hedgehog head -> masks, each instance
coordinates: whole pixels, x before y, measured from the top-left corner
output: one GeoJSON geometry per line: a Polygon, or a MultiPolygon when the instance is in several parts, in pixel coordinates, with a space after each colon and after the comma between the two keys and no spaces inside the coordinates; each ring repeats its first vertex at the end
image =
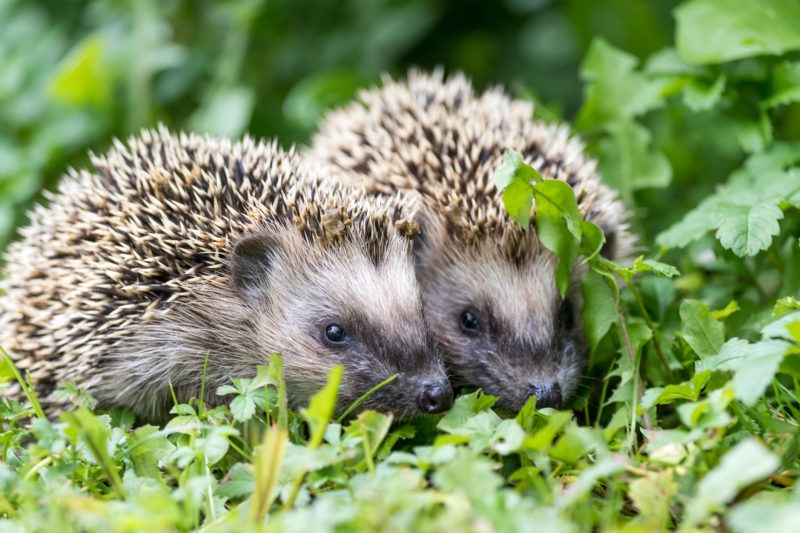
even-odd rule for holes
{"type": "Polygon", "coordinates": [[[508,411],[518,411],[531,395],[537,396],[537,406],[559,407],[573,393],[586,359],[585,341],[579,317],[581,302],[576,282],[562,299],[555,283],[556,256],[539,243],[535,232],[488,233],[483,239],[466,239],[444,218],[433,216],[423,222],[421,238],[415,244],[418,267],[417,272],[425,303],[426,316],[450,367],[453,385],[479,389],[498,398],[497,406],[508,411]]]}
{"type": "MultiPolygon", "coordinates": [[[[443,364],[424,320],[409,236],[413,234],[414,214],[407,199],[364,198],[345,193],[340,197],[332,196],[323,208],[295,215],[293,228],[269,224],[238,238],[232,246],[229,264],[232,286],[242,304],[252,309],[251,316],[265,317],[252,323],[253,339],[265,346],[272,346],[283,354],[287,386],[294,404],[302,404],[325,383],[328,371],[333,364],[343,364],[345,371],[339,398],[340,409],[346,408],[379,383],[397,374],[397,378],[368,397],[361,406],[393,412],[401,416],[443,411],[452,403],[452,392],[443,364]]],[[[330,185],[319,184],[311,189],[319,195],[330,185]]]]}

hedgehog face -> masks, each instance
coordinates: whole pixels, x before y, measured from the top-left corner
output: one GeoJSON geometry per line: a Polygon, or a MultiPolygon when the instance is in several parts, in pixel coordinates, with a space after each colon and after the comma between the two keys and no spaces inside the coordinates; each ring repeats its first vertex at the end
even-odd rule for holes
{"type": "Polygon", "coordinates": [[[466,246],[443,231],[435,235],[428,235],[418,250],[418,274],[425,301],[425,312],[451,370],[453,385],[480,388],[486,393],[498,397],[497,407],[517,412],[531,395],[537,396],[537,407],[559,407],[574,390],[585,361],[585,343],[579,318],[580,304],[576,289],[569,290],[566,298],[561,297],[555,285],[556,256],[540,246],[532,246],[530,253],[513,259],[503,254],[496,242],[489,239],[466,246]]]}
{"type": "Polygon", "coordinates": [[[452,390],[425,323],[408,240],[391,234],[382,249],[371,248],[357,238],[326,244],[307,239],[291,229],[275,233],[256,234],[241,239],[234,248],[231,268],[234,286],[245,304],[255,308],[260,319],[252,326],[262,354],[277,352],[283,356],[287,387],[293,404],[303,404],[326,383],[328,370],[335,364],[342,364],[346,371],[340,389],[339,410],[345,409],[379,383],[396,374],[397,378],[368,397],[361,406],[407,416],[446,410],[452,404],[452,390]]]}

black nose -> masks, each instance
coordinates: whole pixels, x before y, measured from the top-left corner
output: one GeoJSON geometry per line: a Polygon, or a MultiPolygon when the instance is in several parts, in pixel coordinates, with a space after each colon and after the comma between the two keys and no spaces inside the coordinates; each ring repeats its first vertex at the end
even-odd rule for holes
{"type": "Polygon", "coordinates": [[[558,408],[561,406],[562,398],[562,392],[559,384],[554,382],[547,382],[543,383],[529,383],[528,396],[535,396],[537,400],[536,405],[537,408],[547,407],[558,408]]]}
{"type": "Polygon", "coordinates": [[[445,411],[451,407],[453,402],[453,391],[448,381],[443,381],[433,382],[427,381],[422,383],[421,390],[418,402],[421,410],[426,413],[439,413],[445,411]]]}

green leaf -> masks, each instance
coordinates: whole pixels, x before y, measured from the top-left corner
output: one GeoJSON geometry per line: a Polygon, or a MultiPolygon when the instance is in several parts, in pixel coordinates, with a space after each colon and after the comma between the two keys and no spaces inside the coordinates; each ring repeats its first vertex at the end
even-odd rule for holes
{"type": "Polygon", "coordinates": [[[651,148],[650,134],[646,128],[632,121],[620,121],[608,126],[609,137],[602,139],[598,144],[598,149],[601,153],[600,170],[605,182],[622,192],[624,198],[631,199],[634,190],[653,187],[666,187],[671,182],[672,172],[669,162],[663,154],[651,148]]]}
{"type": "Polygon", "coordinates": [[[495,186],[503,192],[502,198],[505,207],[512,219],[516,220],[525,229],[529,227],[533,195],[532,183],[542,181],[542,177],[535,169],[524,163],[520,155],[514,150],[506,149],[504,153],[502,163],[495,172],[494,177],[495,186]]]}
{"type": "Polygon", "coordinates": [[[629,484],[629,495],[634,504],[639,511],[639,515],[634,522],[642,525],[646,531],[668,531],[670,524],[670,514],[672,501],[678,492],[678,485],[671,470],[662,472],[649,473],[644,477],[636,479],[629,484]]]}
{"type": "Polygon", "coordinates": [[[716,236],[724,247],[730,250],[740,257],[755,255],[759,252],[768,248],[772,242],[772,237],[780,232],[778,221],[783,218],[783,213],[773,202],[764,202],[754,205],[738,205],[727,203],[718,204],[715,214],[720,219],[716,236]]]}
{"type": "Polygon", "coordinates": [[[324,432],[327,425],[336,409],[339,386],[341,382],[344,370],[343,366],[337,364],[332,367],[329,373],[326,385],[317,393],[312,397],[307,408],[301,410],[303,417],[309,424],[311,436],[309,442],[309,447],[313,449],[318,448],[322,441],[324,436],[324,432]]]}
{"type": "Polygon", "coordinates": [[[734,371],[734,376],[731,384],[735,391],[736,398],[746,405],[751,406],[758,400],[774,377],[790,345],[785,341],[777,339],[768,339],[752,344],[745,340],[737,338],[732,338],[723,345],[718,355],[696,363],[696,371],[701,372],[705,370],[724,371],[734,371]]]}
{"type": "Polygon", "coordinates": [[[694,77],[686,86],[684,92],[684,101],[689,108],[694,111],[705,111],[714,107],[720,100],[722,94],[725,87],[726,79],[725,75],[719,75],[712,83],[708,83],[703,80],[694,77]]]}
{"type": "Polygon", "coordinates": [[[718,63],[761,55],[780,55],[787,51],[800,48],[800,5],[796,2],[784,0],[693,0],[682,4],[675,10],[676,26],[676,46],[682,58],[690,64],[703,64],[718,63]]]}
{"type": "Polygon", "coordinates": [[[617,315],[614,292],[609,285],[608,279],[591,269],[581,281],[581,292],[584,302],[582,312],[584,331],[592,351],[608,331],[610,327],[617,319],[617,315]]]}
{"type": "Polygon", "coordinates": [[[771,491],[759,493],[751,499],[738,504],[727,513],[724,523],[737,533],[748,533],[758,531],[770,531],[781,532],[794,530],[800,522],[800,510],[796,498],[792,499],[791,495],[786,492],[771,491]]]}
{"type": "Polygon", "coordinates": [[[680,384],[670,385],[663,387],[655,387],[647,390],[642,398],[640,409],[645,410],[657,405],[670,404],[677,400],[687,400],[695,402],[697,401],[703,388],[707,383],[711,375],[711,370],[707,370],[700,372],[696,372],[689,381],[680,384]]]}
{"type": "Polygon", "coordinates": [[[761,104],[763,108],[767,109],[800,101],[800,62],[793,62],[787,61],[780,64],[774,69],[770,97],[765,100],[761,104]]]}
{"type": "Polygon", "coordinates": [[[62,62],[50,82],[50,95],[57,101],[75,106],[90,105],[102,108],[108,108],[112,102],[113,81],[111,77],[111,70],[105,61],[106,42],[103,37],[97,34],[92,34],[79,43],[62,62]]]}
{"type": "Polygon", "coordinates": [[[540,240],[545,247],[557,254],[558,260],[556,271],[556,281],[560,294],[564,297],[570,285],[572,266],[580,253],[581,231],[581,219],[574,193],[570,186],[559,180],[545,180],[535,184],[533,189],[536,205],[536,229],[540,240]]]}
{"type": "Polygon", "coordinates": [[[706,475],[699,483],[696,495],[687,502],[685,525],[696,525],[713,513],[723,510],[724,505],[733,499],[740,490],[755,482],[765,478],[780,466],[780,459],[768,450],[754,438],[750,438],[739,443],[727,452],[722,458],[718,466],[706,475]]]}
{"type": "Polygon", "coordinates": [[[523,229],[529,228],[533,196],[531,186],[520,181],[513,181],[503,190],[502,199],[505,207],[512,219],[517,221],[523,229]]]}
{"type": "Polygon", "coordinates": [[[638,60],[633,56],[613,47],[607,41],[595,37],[582,63],[580,73],[582,79],[588,82],[585,89],[584,104],[580,111],[577,121],[580,128],[589,129],[636,117],[663,105],[667,88],[673,81],[665,79],[651,78],[635,70],[638,60]]]}
{"type": "Polygon", "coordinates": [[[437,428],[445,432],[453,434],[458,434],[468,419],[477,413],[489,409],[496,401],[496,397],[488,396],[477,391],[472,393],[460,396],[455,401],[453,406],[437,424],[437,428]]]}
{"type": "Polygon", "coordinates": [[[717,355],[724,342],[724,325],[719,321],[711,317],[708,309],[703,303],[696,300],[685,300],[680,307],[681,327],[684,338],[701,359],[717,355]]]}

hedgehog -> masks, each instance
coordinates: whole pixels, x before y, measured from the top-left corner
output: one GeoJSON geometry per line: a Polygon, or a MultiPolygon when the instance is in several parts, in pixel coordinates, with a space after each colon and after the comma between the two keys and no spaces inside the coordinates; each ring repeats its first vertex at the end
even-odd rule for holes
{"type": "MultiPolygon", "coordinates": [[[[367,397],[360,407],[390,412],[401,417],[447,410],[454,395],[441,358],[424,319],[412,252],[418,202],[410,197],[374,198],[357,189],[318,177],[318,171],[302,163],[294,148],[284,152],[275,141],[231,140],[189,134],[172,134],[162,126],[130,139],[127,146],[118,140],[104,157],[91,155],[93,171],[70,171],[46,206],[33,210],[30,225],[21,230],[22,239],[9,247],[1,297],[0,342],[21,370],[29,372],[48,417],[64,408],[55,388],[67,379],[96,398],[98,408],[127,407],[143,421],[164,422],[174,402],[199,397],[202,386],[209,406],[224,403],[215,390],[235,377],[254,377],[258,365],[268,364],[272,352],[281,354],[290,406],[301,406],[326,383],[329,371],[336,363],[345,367],[337,407],[340,412],[380,383],[396,374],[396,378],[367,397]]],[[[5,395],[21,396],[18,385],[5,395]]]]}
{"type": "Polygon", "coordinates": [[[453,386],[477,388],[496,397],[500,410],[518,411],[530,396],[536,396],[537,407],[561,407],[576,389],[588,355],[582,327],[580,286],[581,266],[574,267],[569,291],[563,299],[555,283],[556,256],[541,244],[534,230],[524,230],[509,218],[492,178],[507,148],[515,150],[546,179],[559,179],[572,186],[582,217],[600,226],[607,238],[601,253],[614,260],[628,256],[634,241],[627,223],[628,214],[614,191],[601,184],[595,161],[585,156],[582,143],[571,135],[567,127],[533,120],[533,104],[510,98],[498,87],[477,95],[463,73],[446,77],[441,69],[428,74],[413,69],[405,82],[384,77],[382,87],[361,91],[355,102],[327,112],[304,155],[328,167],[341,180],[365,185],[370,193],[390,197],[400,191],[420,195],[424,204],[420,217],[421,234],[413,245],[426,316],[447,362],[453,386]]]}

